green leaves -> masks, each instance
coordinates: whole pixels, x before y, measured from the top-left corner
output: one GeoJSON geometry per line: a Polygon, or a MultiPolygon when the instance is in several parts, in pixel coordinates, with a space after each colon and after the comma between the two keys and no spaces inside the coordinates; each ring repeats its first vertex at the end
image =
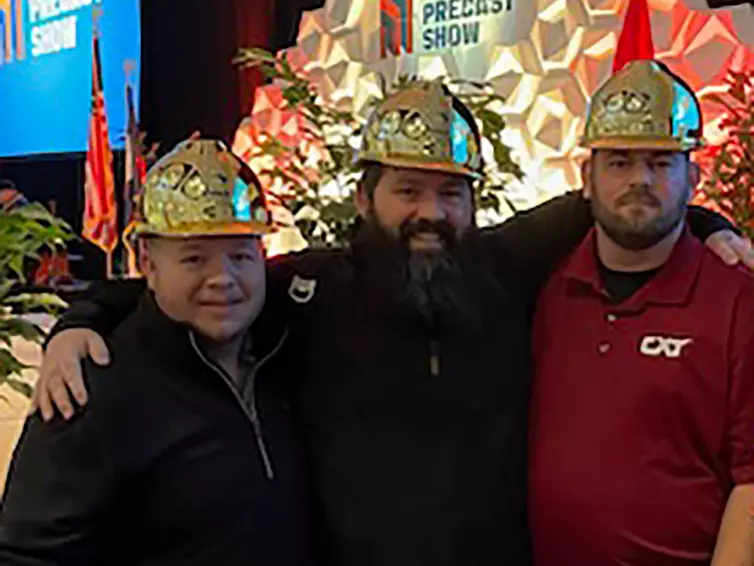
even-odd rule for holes
{"type": "Polygon", "coordinates": [[[33,393],[33,388],[30,384],[13,378],[9,378],[5,380],[5,384],[13,390],[23,395],[30,399],[33,393]]]}
{"type": "Polygon", "coordinates": [[[0,212],[0,386],[4,385],[19,393],[30,396],[32,387],[16,378],[29,366],[20,362],[13,354],[11,347],[14,338],[41,343],[45,335],[43,329],[23,316],[27,313],[38,310],[55,314],[67,305],[58,297],[50,294],[25,294],[14,293],[14,289],[25,282],[24,265],[38,257],[41,252],[63,246],[72,236],[70,228],[62,221],[54,217],[40,204],[32,204],[7,212],[0,212]]]}
{"type": "Polygon", "coordinates": [[[10,212],[3,212],[0,218],[0,275],[5,277],[8,272],[17,279],[23,279],[23,266],[24,260],[37,258],[41,250],[48,249],[61,244],[72,236],[70,230],[65,223],[53,217],[40,205],[35,203],[14,210],[10,212]]]}
{"type": "Polygon", "coordinates": [[[20,362],[6,349],[0,349],[0,385],[6,383],[13,378],[10,376],[19,375],[24,370],[29,368],[29,366],[20,362]]]}
{"type": "Polygon", "coordinates": [[[19,316],[10,316],[6,315],[0,319],[0,336],[7,338],[19,337],[29,341],[40,343],[44,337],[44,332],[39,326],[19,316]]]}
{"type": "Polygon", "coordinates": [[[66,302],[56,295],[49,293],[36,293],[34,294],[20,294],[9,297],[3,302],[8,305],[14,305],[22,307],[25,311],[34,310],[43,310],[48,313],[55,314],[63,310],[68,306],[66,302]]]}

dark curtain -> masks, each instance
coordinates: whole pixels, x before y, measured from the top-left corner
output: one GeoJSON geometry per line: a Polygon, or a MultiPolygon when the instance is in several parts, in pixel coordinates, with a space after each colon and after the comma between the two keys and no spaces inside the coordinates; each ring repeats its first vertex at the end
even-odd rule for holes
{"type": "Polygon", "coordinates": [[[290,46],[295,45],[302,13],[320,8],[325,5],[325,0],[268,0],[274,4],[273,24],[270,30],[270,46],[276,51],[290,46]]]}
{"type": "Polygon", "coordinates": [[[151,139],[169,147],[198,130],[204,135],[220,137],[230,142],[240,120],[252,111],[255,89],[262,83],[263,77],[256,71],[241,71],[231,63],[240,47],[261,47],[276,51],[295,44],[302,12],[324,6],[323,0],[152,0],[142,2],[143,35],[142,46],[142,85],[141,120],[151,139]]]}
{"type": "Polygon", "coordinates": [[[250,43],[265,47],[267,43],[268,0],[144,0],[142,4],[142,76],[141,121],[151,140],[160,142],[167,149],[196,131],[201,131],[202,135],[218,137],[231,142],[235,128],[242,116],[242,108],[250,102],[242,100],[242,95],[250,98],[253,91],[241,78],[248,78],[248,74],[243,75],[231,64],[239,45],[250,43]]]}

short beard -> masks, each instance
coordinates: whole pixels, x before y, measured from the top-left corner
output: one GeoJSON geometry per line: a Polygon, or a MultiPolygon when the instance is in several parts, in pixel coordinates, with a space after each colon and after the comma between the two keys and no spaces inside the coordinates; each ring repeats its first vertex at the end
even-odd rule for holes
{"type": "MultiPolygon", "coordinates": [[[[651,220],[633,222],[620,215],[609,210],[599,197],[600,191],[595,186],[591,199],[591,209],[595,221],[609,238],[623,249],[634,251],[641,251],[651,248],[659,243],[672,233],[681,223],[685,217],[688,205],[688,191],[683,193],[673,207],[663,214],[651,220]]],[[[637,187],[617,201],[616,205],[620,206],[644,200],[659,208],[662,203],[645,187],[637,187]]]]}

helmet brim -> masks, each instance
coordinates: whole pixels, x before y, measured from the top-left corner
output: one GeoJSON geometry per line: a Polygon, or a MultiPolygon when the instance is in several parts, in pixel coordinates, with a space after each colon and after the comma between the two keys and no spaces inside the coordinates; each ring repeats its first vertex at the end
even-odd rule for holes
{"type": "Polygon", "coordinates": [[[616,137],[605,137],[594,140],[583,140],[581,145],[588,149],[643,150],[666,151],[676,151],[680,152],[693,151],[701,148],[704,144],[703,140],[693,139],[689,139],[683,140],[659,137],[614,136],[616,137]]]}
{"type": "Polygon", "coordinates": [[[145,224],[136,225],[135,232],[136,236],[155,236],[167,238],[221,237],[244,236],[263,236],[277,233],[277,227],[263,222],[239,222],[216,224],[208,222],[198,222],[196,223],[187,223],[164,228],[159,228],[145,224]]]}
{"type": "Polygon", "coordinates": [[[374,156],[364,155],[358,159],[357,165],[362,166],[372,163],[391,167],[413,169],[446,173],[454,175],[458,175],[467,177],[473,180],[479,180],[484,178],[484,175],[467,167],[457,164],[438,162],[429,160],[425,161],[419,160],[414,157],[407,158],[396,156],[374,156]]]}

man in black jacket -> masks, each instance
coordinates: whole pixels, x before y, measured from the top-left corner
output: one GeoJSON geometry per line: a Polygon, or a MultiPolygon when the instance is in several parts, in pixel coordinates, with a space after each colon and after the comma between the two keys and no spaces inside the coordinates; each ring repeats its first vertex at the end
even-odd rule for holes
{"type": "Polygon", "coordinates": [[[274,373],[273,362],[287,335],[279,317],[261,312],[265,301],[264,256],[259,236],[272,231],[260,184],[249,168],[217,142],[194,139],[177,147],[150,171],[145,194],[145,219],[138,228],[146,254],[141,262],[150,291],[141,293],[140,305],[110,337],[112,364],[104,369],[88,362],[83,371],[93,402],[68,424],[45,425],[38,416],[29,417],[14,456],[0,519],[0,562],[4,565],[86,565],[309,566],[314,564],[304,469],[289,414],[279,390],[283,376],[274,373]]]}
{"type": "MultiPolygon", "coordinates": [[[[576,194],[558,199],[486,232],[473,227],[473,185],[482,174],[479,133],[469,110],[440,86],[414,82],[386,99],[367,124],[361,156],[364,174],[356,199],[362,222],[348,250],[313,251],[271,261],[268,272],[268,302],[285,309],[290,330],[285,353],[275,363],[297,378],[292,395],[310,455],[315,484],[322,505],[325,542],[329,547],[328,566],[444,566],[527,565],[529,557],[525,510],[526,421],[529,386],[529,309],[551,268],[585,236],[591,224],[588,205],[576,194]]],[[[50,417],[49,395],[66,414],[72,411],[65,387],[70,387],[80,403],[87,401],[79,382],[57,367],[77,367],[77,358],[104,347],[85,327],[107,334],[132,309],[139,282],[108,289],[69,311],[56,330],[70,329],[51,340],[40,388],[40,404],[50,417]]],[[[705,236],[708,219],[694,224],[705,236]]]]}

